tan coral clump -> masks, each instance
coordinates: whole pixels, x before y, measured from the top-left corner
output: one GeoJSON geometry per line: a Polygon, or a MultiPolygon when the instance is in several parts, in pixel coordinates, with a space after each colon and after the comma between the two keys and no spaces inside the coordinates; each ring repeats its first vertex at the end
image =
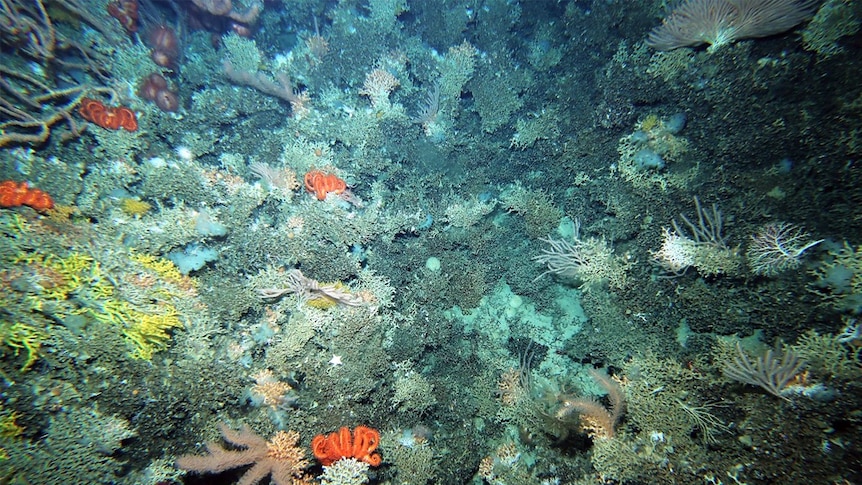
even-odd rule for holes
{"type": "Polygon", "coordinates": [[[860,306],[859,301],[859,296],[862,292],[862,245],[854,247],[845,241],[840,249],[829,248],[826,256],[823,261],[812,269],[809,273],[817,279],[811,286],[810,290],[822,297],[824,304],[830,305],[838,311],[851,311],[855,313],[860,306]]]}
{"type": "Polygon", "coordinates": [[[547,270],[538,276],[536,280],[547,274],[553,274],[560,277],[574,280],[581,283],[580,288],[586,291],[606,284],[613,288],[624,288],[627,283],[627,272],[632,263],[628,256],[615,256],[613,247],[604,239],[591,237],[580,239],[577,227],[572,242],[562,239],[557,240],[550,237],[541,239],[548,244],[541,254],[532,258],[536,262],[547,266],[547,270]]]}
{"type": "Polygon", "coordinates": [[[505,406],[513,406],[527,395],[526,389],[523,384],[522,370],[517,368],[511,368],[502,374],[497,384],[497,394],[501,402],[505,406]]]}
{"type": "Polygon", "coordinates": [[[292,430],[288,431],[280,431],[275,434],[267,444],[267,457],[281,461],[289,461],[297,464],[309,462],[304,459],[304,450],[297,446],[299,439],[299,434],[295,431],[292,430]]]}
{"type": "Polygon", "coordinates": [[[255,382],[250,391],[252,401],[271,408],[275,410],[285,403],[287,395],[293,388],[287,383],[276,379],[272,372],[267,369],[256,373],[253,377],[255,382]]]}

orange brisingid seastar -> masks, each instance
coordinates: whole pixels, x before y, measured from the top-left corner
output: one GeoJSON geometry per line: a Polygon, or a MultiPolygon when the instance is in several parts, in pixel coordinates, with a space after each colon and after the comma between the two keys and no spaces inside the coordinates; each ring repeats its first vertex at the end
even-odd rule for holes
{"type": "Polygon", "coordinates": [[[316,169],[308,172],[304,177],[304,183],[307,191],[315,194],[318,200],[324,200],[329,192],[333,192],[337,194],[341,194],[347,190],[347,185],[345,181],[330,173],[326,173],[316,169]]]}
{"type": "Polygon", "coordinates": [[[126,107],[108,107],[101,102],[94,99],[85,97],[81,101],[79,109],[80,115],[85,119],[103,128],[113,130],[118,130],[122,128],[130,132],[136,131],[138,127],[136,116],[132,110],[126,107]]]}
{"type": "Polygon", "coordinates": [[[28,183],[24,182],[18,183],[12,180],[0,181],[0,207],[8,208],[21,206],[24,205],[29,206],[38,211],[43,211],[54,208],[54,203],[51,197],[43,191],[35,188],[29,188],[28,183]]]}
{"type": "Polygon", "coordinates": [[[373,451],[378,447],[380,439],[379,432],[372,428],[360,425],[355,428],[352,436],[349,428],[343,426],[336,432],[326,435],[321,434],[314,437],[311,446],[313,454],[325,467],[343,458],[354,458],[375,467],[381,463],[381,456],[373,451]]]}

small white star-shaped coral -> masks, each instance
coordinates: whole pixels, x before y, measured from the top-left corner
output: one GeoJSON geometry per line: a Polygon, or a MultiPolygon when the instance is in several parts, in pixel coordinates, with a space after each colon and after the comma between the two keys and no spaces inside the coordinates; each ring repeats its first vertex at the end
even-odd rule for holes
{"type": "Polygon", "coordinates": [[[341,355],[333,355],[331,359],[329,360],[329,364],[334,367],[335,366],[339,366],[343,364],[341,355]]]}

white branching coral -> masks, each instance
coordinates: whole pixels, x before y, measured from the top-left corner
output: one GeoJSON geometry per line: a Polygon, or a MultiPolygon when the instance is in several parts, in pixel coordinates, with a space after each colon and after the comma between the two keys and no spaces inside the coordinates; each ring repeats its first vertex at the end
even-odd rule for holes
{"type": "Polygon", "coordinates": [[[360,95],[364,95],[369,97],[373,108],[384,108],[389,106],[389,94],[400,85],[398,79],[390,73],[381,69],[375,69],[367,74],[363,87],[359,92],[360,95]]]}
{"type": "Polygon", "coordinates": [[[739,270],[741,263],[737,247],[728,247],[727,238],[723,234],[723,216],[717,205],[713,203],[708,209],[702,206],[696,196],[694,202],[697,219],[693,221],[681,213],[682,224],[672,221],[673,229],[663,228],[663,242],[659,250],[651,253],[655,262],[665,271],[675,276],[682,274],[688,267],[694,267],[703,275],[731,274],[739,270]]]}
{"type": "Polygon", "coordinates": [[[697,243],[692,240],[666,228],[662,228],[663,233],[662,244],[658,251],[652,253],[653,258],[663,269],[671,273],[677,274],[681,274],[688,268],[695,265],[695,261],[697,249],[697,243]]]}
{"type": "Polygon", "coordinates": [[[321,485],[359,485],[368,483],[369,478],[367,474],[369,467],[367,463],[358,460],[354,458],[343,458],[332,463],[332,465],[323,467],[324,471],[320,478],[321,485]]]}
{"type": "Polygon", "coordinates": [[[445,221],[452,226],[460,228],[467,228],[477,224],[481,221],[483,217],[492,212],[496,206],[497,202],[495,199],[487,200],[481,200],[476,197],[466,200],[462,200],[448,206],[445,210],[445,221]]]}
{"type": "Polygon", "coordinates": [[[786,270],[798,268],[801,264],[803,253],[822,242],[824,239],[812,240],[809,234],[801,228],[795,225],[786,223],[770,223],[761,228],[756,234],[752,235],[747,253],[749,265],[754,273],[766,276],[774,276],[786,270]]]}
{"type": "Polygon", "coordinates": [[[391,400],[392,408],[401,412],[422,415],[426,413],[429,408],[436,404],[436,400],[433,386],[429,380],[413,368],[413,362],[407,361],[396,364],[396,369],[394,373],[396,377],[395,386],[395,392],[391,400]]]}
{"type": "Polygon", "coordinates": [[[571,242],[561,239],[557,240],[550,237],[541,240],[549,245],[538,255],[531,259],[547,266],[547,270],[537,277],[536,280],[549,273],[565,278],[573,279],[581,282],[583,288],[587,289],[591,286],[600,285],[606,283],[615,288],[623,288],[626,283],[626,272],[630,263],[623,258],[614,255],[614,250],[606,240],[598,238],[579,238],[579,225],[575,224],[576,230],[571,242]]]}

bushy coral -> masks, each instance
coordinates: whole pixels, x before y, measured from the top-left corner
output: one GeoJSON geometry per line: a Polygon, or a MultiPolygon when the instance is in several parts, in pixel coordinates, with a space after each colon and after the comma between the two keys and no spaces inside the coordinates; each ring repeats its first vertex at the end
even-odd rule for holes
{"type": "Polygon", "coordinates": [[[495,199],[487,200],[481,200],[476,196],[466,200],[462,199],[449,205],[445,210],[445,219],[447,223],[454,227],[461,228],[468,228],[477,224],[482,220],[482,218],[492,212],[497,203],[495,199]]]}
{"type": "Polygon", "coordinates": [[[632,359],[625,365],[626,377],[622,385],[627,401],[627,433],[619,437],[594,442],[592,461],[596,470],[604,476],[618,480],[635,480],[641,477],[649,477],[690,476],[693,480],[701,467],[708,463],[703,443],[713,442],[718,435],[728,429],[722,420],[713,414],[717,408],[698,402],[699,396],[696,392],[705,377],[684,367],[672,360],[648,355],[632,359]]]}
{"type": "Polygon", "coordinates": [[[550,109],[535,115],[531,114],[527,119],[521,118],[517,120],[515,132],[510,139],[510,147],[523,150],[533,145],[539,140],[556,140],[561,134],[559,127],[559,113],[555,110],[550,109]]]}
{"type": "Polygon", "coordinates": [[[38,477],[43,483],[115,483],[124,463],[118,459],[125,441],[136,434],[127,421],[116,416],[106,416],[94,409],[71,408],[50,416],[48,428],[36,445],[25,441],[5,441],[4,446],[8,456],[3,465],[4,473],[13,472],[8,476],[27,477],[38,477]]]}
{"type": "Polygon", "coordinates": [[[430,408],[436,404],[434,388],[428,378],[414,370],[412,362],[407,361],[398,364],[395,373],[395,392],[391,399],[392,407],[402,413],[421,416],[427,413],[430,408]]]}
{"type": "Polygon", "coordinates": [[[502,191],[499,198],[503,208],[510,212],[521,215],[524,219],[527,232],[530,237],[537,238],[544,236],[552,232],[558,225],[564,213],[555,204],[550,194],[541,190],[529,189],[523,186],[520,181],[516,181],[506,186],[502,191]]]}
{"type": "Polygon", "coordinates": [[[651,113],[638,123],[633,133],[620,138],[618,148],[620,156],[617,168],[622,178],[629,182],[637,189],[653,189],[657,187],[664,191],[669,187],[684,188],[697,172],[696,166],[685,171],[665,169],[667,164],[683,162],[688,151],[689,141],[678,134],[680,130],[675,130],[670,122],[671,117],[665,119],[651,113]]]}
{"type": "MultiPolygon", "coordinates": [[[[523,106],[524,100],[517,94],[529,87],[529,82],[524,77],[522,72],[516,69],[508,69],[498,70],[498,64],[481,64],[474,78],[469,85],[475,100],[474,108],[480,117],[483,131],[491,134],[509,123],[510,117],[523,106]]],[[[505,59],[499,59],[498,62],[505,63],[505,59]]]]}
{"type": "Polygon", "coordinates": [[[661,248],[651,254],[656,262],[667,272],[671,274],[680,274],[690,267],[695,267],[702,275],[734,274],[740,270],[742,263],[738,250],[734,248],[723,247],[719,245],[696,241],[671,229],[663,228],[663,236],[661,248]]]}
{"type": "Polygon", "coordinates": [[[860,22],[854,13],[853,3],[847,0],[829,0],[822,5],[815,16],[802,31],[803,46],[807,50],[813,51],[823,57],[830,57],[841,53],[846,49],[838,42],[841,38],[853,35],[860,29],[860,22]]]}
{"type": "Polygon", "coordinates": [[[231,33],[221,38],[226,56],[224,59],[231,63],[236,70],[246,72],[257,72],[259,68],[263,65],[263,56],[254,40],[240,36],[235,33],[231,33]]]}
{"type": "MultiPolygon", "coordinates": [[[[823,375],[828,377],[850,381],[857,379],[862,375],[862,346],[858,346],[858,340],[854,338],[844,340],[841,335],[829,334],[822,334],[812,329],[803,334],[791,348],[806,362],[809,370],[816,375],[823,375]]],[[[855,320],[849,326],[855,325],[855,320]]]]}
{"type": "Polygon", "coordinates": [[[5,410],[0,404],[0,438],[9,439],[18,437],[22,435],[24,431],[24,429],[17,421],[21,416],[18,412],[5,410]]]}
{"type": "Polygon", "coordinates": [[[369,482],[369,478],[367,473],[370,465],[355,458],[344,458],[335,462],[328,466],[323,466],[324,470],[320,478],[321,485],[361,485],[369,482]]]}
{"type": "MultiPolygon", "coordinates": [[[[381,447],[386,450],[386,461],[393,464],[397,475],[397,482],[407,484],[423,484],[434,480],[434,475],[437,470],[437,465],[434,459],[434,453],[435,447],[430,444],[426,436],[411,429],[400,431],[385,432],[381,440],[381,447]]],[[[420,426],[414,429],[424,428],[420,426]]]]}
{"type": "Polygon", "coordinates": [[[252,377],[255,382],[249,391],[249,397],[252,404],[258,407],[267,407],[274,410],[287,406],[291,400],[288,395],[293,389],[287,382],[277,379],[271,370],[267,369],[255,373],[252,377]]]}
{"type": "Polygon", "coordinates": [[[821,296],[825,302],[840,311],[848,311],[855,314],[862,312],[862,246],[853,247],[846,241],[840,246],[832,244],[827,246],[827,255],[821,262],[812,269],[811,273],[816,279],[813,285],[813,290],[821,296]]]}

